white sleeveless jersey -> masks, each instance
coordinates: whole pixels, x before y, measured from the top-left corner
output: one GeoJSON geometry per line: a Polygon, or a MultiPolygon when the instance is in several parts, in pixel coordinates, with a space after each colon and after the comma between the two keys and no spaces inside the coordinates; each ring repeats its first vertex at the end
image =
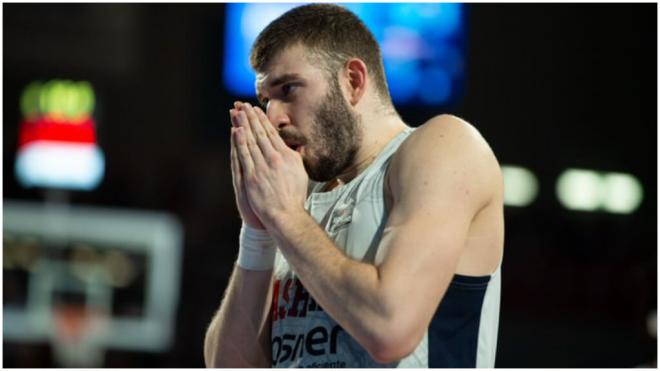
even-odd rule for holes
{"type": "MultiPolygon", "coordinates": [[[[494,367],[499,312],[500,268],[492,276],[474,277],[455,275],[425,335],[413,353],[397,362],[389,364],[380,364],[373,360],[365,349],[335,322],[312,298],[278,249],[274,272],[273,299],[271,309],[272,331],[272,367],[322,368],[393,367],[415,368],[422,367],[494,367]]],[[[391,158],[401,144],[414,129],[408,127],[390,142],[372,164],[352,181],[327,192],[318,192],[325,184],[314,183],[304,207],[328,234],[338,248],[354,260],[375,264],[381,263],[385,252],[379,252],[379,244],[387,218],[384,202],[384,177],[391,158]]]]}

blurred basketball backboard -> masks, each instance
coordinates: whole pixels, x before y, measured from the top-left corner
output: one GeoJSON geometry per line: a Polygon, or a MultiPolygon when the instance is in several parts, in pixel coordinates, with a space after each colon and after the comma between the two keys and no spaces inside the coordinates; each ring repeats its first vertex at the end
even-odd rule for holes
{"type": "Polygon", "coordinates": [[[107,348],[157,352],[166,350],[172,343],[179,292],[182,230],[176,218],[166,213],[73,206],[62,204],[39,204],[4,200],[3,213],[3,333],[5,341],[18,342],[51,342],[61,366],[70,367],[101,367],[103,359],[103,351],[107,348]]]}

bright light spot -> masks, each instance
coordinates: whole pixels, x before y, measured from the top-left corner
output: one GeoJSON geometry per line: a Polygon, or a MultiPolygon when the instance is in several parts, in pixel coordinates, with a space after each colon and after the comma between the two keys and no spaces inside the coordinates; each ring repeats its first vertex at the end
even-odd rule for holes
{"type": "Polygon", "coordinates": [[[19,151],[16,163],[16,176],[25,187],[39,186],[80,190],[92,190],[100,183],[104,172],[104,155],[95,144],[48,141],[36,141],[26,145],[19,151]]]}
{"type": "Polygon", "coordinates": [[[559,178],[557,185],[557,194],[562,205],[569,209],[587,211],[601,210],[612,213],[627,214],[631,213],[638,208],[643,198],[643,189],[641,184],[633,175],[622,173],[599,173],[591,170],[567,169],[559,178]]]}
{"type": "Polygon", "coordinates": [[[593,211],[599,208],[603,200],[604,192],[602,177],[594,171],[577,169],[568,169],[561,174],[558,180],[556,190],[560,203],[565,207],[572,210],[593,211]]]}
{"type": "Polygon", "coordinates": [[[522,207],[531,204],[537,196],[538,192],[538,181],[532,172],[525,168],[514,166],[502,166],[502,173],[504,181],[504,204],[507,206],[513,206],[522,207]]]}
{"type": "Polygon", "coordinates": [[[52,80],[43,84],[37,81],[29,84],[23,91],[20,101],[20,106],[24,116],[29,117],[40,114],[56,113],[65,115],[68,119],[73,119],[86,114],[91,114],[94,108],[94,94],[93,89],[90,83],[85,81],[75,82],[68,80],[52,80]]]}
{"type": "Polygon", "coordinates": [[[293,3],[288,3],[272,4],[245,4],[244,12],[241,18],[241,31],[243,37],[254,42],[258,35],[268,24],[289,10],[301,4],[293,3]]]}
{"type": "Polygon", "coordinates": [[[643,196],[643,190],[639,181],[631,175],[622,173],[610,173],[605,175],[603,181],[606,195],[603,201],[603,206],[606,211],[614,213],[628,214],[634,211],[641,203],[643,196]]]}

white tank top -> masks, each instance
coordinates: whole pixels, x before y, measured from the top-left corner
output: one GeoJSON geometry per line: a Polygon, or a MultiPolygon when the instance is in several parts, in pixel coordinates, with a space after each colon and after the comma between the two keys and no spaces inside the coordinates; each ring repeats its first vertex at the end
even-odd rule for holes
{"type": "MultiPolygon", "coordinates": [[[[336,323],[311,297],[278,249],[274,272],[273,300],[271,308],[272,332],[272,367],[323,368],[401,367],[406,368],[431,367],[493,367],[499,314],[499,268],[492,276],[476,277],[455,276],[428,330],[414,352],[396,363],[380,364],[373,360],[365,349],[336,323]]],[[[407,128],[390,141],[368,168],[351,181],[328,192],[320,192],[324,183],[313,183],[304,207],[328,234],[338,248],[352,259],[377,265],[385,254],[377,252],[387,218],[384,200],[384,177],[392,156],[414,128],[407,128]]]]}

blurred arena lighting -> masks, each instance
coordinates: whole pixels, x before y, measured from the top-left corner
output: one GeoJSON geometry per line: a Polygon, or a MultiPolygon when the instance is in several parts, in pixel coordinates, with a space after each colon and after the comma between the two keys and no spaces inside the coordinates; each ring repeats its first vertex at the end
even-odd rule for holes
{"type": "Polygon", "coordinates": [[[600,210],[612,213],[627,214],[634,212],[640,206],[643,196],[643,190],[639,181],[633,175],[622,173],[616,173],[598,172],[593,170],[577,169],[567,169],[559,176],[556,187],[558,199],[563,206],[570,210],[589,211],[595,211],[600,210]]]}
{"type": "Polygon", "coordinates": [[[523,167],[507,165],[503,165],[501,169],[504,181],[504,205],[509,206],[522,207],[527,206],[535,200],[538,194],[538,181],[535,175],[529,170],[523,167]]]}
{"type": "MultiPolygon", "coordinates": [[[[430,105],[448,104],[457,100],[463,87],[465,78],[465,21],[463,5],[454,3],[344,3],[345,7],[356,13],[373,33],[381,47],[388,84],[394,103],[401,104],[430,105]]],[[[253,97],[255,93],[255,76],[249,64],[249,53],[251,46],[261,30],[274,19],[301,3],[229,3],[226,8],[225,34],[223,60],[223,78],[225,86],[231,94],[242,97],[253,97]]]]}
{"type": "Polygon", "coordinates": [[[53,80],[43,84],[37,81],[31,83],[25,88],[20,100],[20,106],[24,117],[34,119],[41,115],[50,115],[69,119],[79,121],[89,115],[93,111],[95,103],[95,97],[93,89],[90,83],[86,81],[74,82],[66,80],[53,80]]]}
{"type": "Polygon", "coordinates": [[[557,194],[559,199],[563,206],[571,210],[594,211],[600,206],[603,196],[602,194],[603,190],[601,178],[595,171],[576,169],[568,169],[561,174],[557,183],[557,194]]]}
{"type": "Polygon", "coordinates": [[[641,202],[643,197],[643,192],[641,184],[636,178],[631,175],[622,173],[609,173],[604,175],[604,184],[606,197],[603,201],[603,206],[606,211],[613,213],[627,214],[632,212],[637,209],[641,202]]]}
{"type": "Polygon", "coordinates": [[[97,187],[103,177],[105,162],[104,156],[96,141],[95,124],[92,114],[95,104],[95,95],[91,84],[85,81],[75,82],[68,80],[52,80],[44,83],[37,81],[31,83],[23,90],[20,100],[20,107],[23,117],[19,130],[19,143],[15,171],[19,182],[26,187],[38,186],[52,188],[79,190],[91,190],[97,187]]]}
{"type": "Polygon", "coordinates": [[[3,336],[6,341],[21,343],[50,342],[59,365],[66,367],[101,367],[105,349],[117,349],[156,352],[166,351],[173,343],[180,282],[182,234],[181,224],[174,216],[164,213],[76,206],[56,207],[40,204],[5,200],[3,212],[3,336]]]}

